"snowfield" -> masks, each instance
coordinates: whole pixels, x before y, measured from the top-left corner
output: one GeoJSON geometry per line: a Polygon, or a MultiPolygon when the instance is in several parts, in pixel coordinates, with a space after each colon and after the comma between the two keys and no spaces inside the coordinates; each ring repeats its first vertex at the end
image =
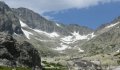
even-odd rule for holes
{"type": "Polygon", "coordinates": [[[87,35],[80,35],[79,32],[74,31],[72,34],[75,38],[75,40],[82,40],[87,39],[87,35]]]}
{"type": "MultiPolygon", "coordinates": [[[[30,39],[30,35],[32,35],[34,34],[30,32],[25,30],[22,28],[21,27],[21,29],[27,38],[30,39]]],[[[23,22],[20,20],[19,19],[21,26],[22,27],[28,27],[29,29],[28,25],[27,25],[23,22]]]]}
{"type": "Polygon", "coordinates": [[[83,51],[80,47],[79,50],[78,48],[79,52],[84,52],[84,49],[83,51]]]}
{"type": "Polygon", "coordinates": [[[120,23],[120,22],[117,22],[117,23],[109,25],[110,26],[104,27],[106,28],[110,28],[114,26],[115,26],[120,23]]]}
{"type": "MultiPolygon", "coordinates": [[[[52,38],[55,37],[59,37],[60,35],[56,32],[48,33],[44,31],[42,31],[38,29],[33,29],[31,28],[26,24],[20,20],[19,19],[21,26],[22,27],[26,27],[30,29],[35,31],[36,32],[40,34],[43,34],[47,36],[52,38]]],[[[34,35],[32,33],[21,28],[27,38],[30,39],[29,35],[32,34],[30,35],[34,35]]]]}
{"type": "Polygon", "coordinates": [[[23,32],[28,39],[30,39],[30,35],[32,35],[34,34],[23,29],[22,30],[23,32]]]}
{"type": "Polygon", "coordinates": [[[21,26],[22,27],[28,27],[28,25],[27,25],[23,22],[20,20],[19,19],[21,26]]]}
{"type": "Polygon", "coordinates": [[[60,24],[56,23],[57,26],[60,27],[60,24]]]}
{"type": "Polygon", "coordinates": [[[94,33],[95,32],[85,35],[80,35],[79,32],[75,32],[75,30],[72,34],[71,32],[72,36],[66,36],[62,38],[61,39],[62,42],[68,44],[74,43],[75,42],[79,40],[88,40],[96,36],[94,33]]]}
{"type": "MultiPolygon", "coordinates": [[[[76,31],[72,32],[71,35],[62,37],[56,32],[49,33],[45,31],[43,31],[39,29],[33,29],[31,28],[26,24],[20,20],[21,27],[26,27],[31,30],[38,33],[39,34],[41,34],[47,36],[52,39],[54,38],[58,39],[56,38],[60,39],[61,43],[58,44],[60,45],[55,48],[52,49],[60,52],[61,52],[67,49],[74,49],[78,48],[76,49],[80,52],[84,52],[84,50],[80,49],[82,48],[73,47],[73,48],[69,45],[79,40],[88,40],[96,36],[94,33],[95,32],[88,34],[84,35],[80,35],[80,33],[76,31]]],[[[23,32],[28,39],[30,39],[30,35],[35,35],[33,33],[28,31],[23,28],[21,28],[23,32]]],[[[43,42],[55,42],[52,40],[46,40],[40,39],[35,37],[35,39],[40,41],[43,42]]],[[[60,25],[56,23],[57,26],[61,26],[60,25]]]]}
{"type": "Polygon", "coordinates": [[[60,35],[55,32],[49,33],[47,33],[47,32],[36,29],[32,29],[35,31],[41,34],[44,34],[49,37],[59,37],[60,35]]]}

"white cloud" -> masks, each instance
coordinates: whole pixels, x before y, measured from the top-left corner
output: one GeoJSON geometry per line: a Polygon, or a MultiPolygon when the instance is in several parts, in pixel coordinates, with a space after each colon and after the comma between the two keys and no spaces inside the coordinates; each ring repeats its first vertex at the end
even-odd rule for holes
{"type": "Polygon", "coordinates": [[[55,11],[56,12],[69,9],[75,8],[79,9],[84,8],[86,8],[97,5],[107,3],[120,1],[120,0],[3,0],[10,6],[16,8],[21,7],[25,7],[33,10],[41,14],[41,13],[55,11]]]}

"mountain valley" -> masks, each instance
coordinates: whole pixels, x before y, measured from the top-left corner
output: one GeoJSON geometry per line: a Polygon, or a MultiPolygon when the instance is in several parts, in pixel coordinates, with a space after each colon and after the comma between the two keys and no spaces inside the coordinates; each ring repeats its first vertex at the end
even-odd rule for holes
{"type": "Polygon", "coordinates": [[[0,66],[10,66],[14,65],[11,63],[15,63],[15,66],[35,68],[35,70],[42,70],[42,66],[44,70],[109,70],[113,70],[117,67],[119,67],[120,61],[120,17],[119,17],[115,19],[111,22],[107,24],[104,24],[99,27],[95,30],[89,28],[85,26],[81,26],[76,24],[71,24],[67,25],[63,23],[59,23],[54,21],[48,20],[37,13],[29,9],[21,7],[22,8],[11,8],[6,4],[4,2],[0,2],[0,53],[0,66]],[[9,63],[11,64],[7,64],[7,62],[9,63]]]}

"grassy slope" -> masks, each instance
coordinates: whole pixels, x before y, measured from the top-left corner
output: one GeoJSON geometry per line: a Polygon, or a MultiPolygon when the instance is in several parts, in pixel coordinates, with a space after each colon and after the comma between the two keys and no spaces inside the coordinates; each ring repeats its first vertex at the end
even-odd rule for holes
{"type": "MultiPolygon", "coordinates": [[[[11,70],[15,68],[10,67],[0,66],[0,70],[11,70]]],[[[32,69],[28,68],[18,67],[14,70],[30,70],[32,69]]]]}

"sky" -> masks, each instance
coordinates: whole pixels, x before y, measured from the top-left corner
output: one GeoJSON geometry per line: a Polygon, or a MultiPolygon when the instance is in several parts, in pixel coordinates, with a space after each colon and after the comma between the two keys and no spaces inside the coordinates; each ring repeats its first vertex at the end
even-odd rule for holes
{"type": "Polygon", "coordinates": [[[102,24],[108,23],[111,22],[111,21],[119,16],[120,16],[120,0],[1,0],[4,1],[11,7],[14,8],[23,7],[28,8],[38,13],[46,18],[50,20],[54,20],[54,21],[66,24],[78,24],[84,26],[86,26],[90,28],[95,29],[102,24]]]}

